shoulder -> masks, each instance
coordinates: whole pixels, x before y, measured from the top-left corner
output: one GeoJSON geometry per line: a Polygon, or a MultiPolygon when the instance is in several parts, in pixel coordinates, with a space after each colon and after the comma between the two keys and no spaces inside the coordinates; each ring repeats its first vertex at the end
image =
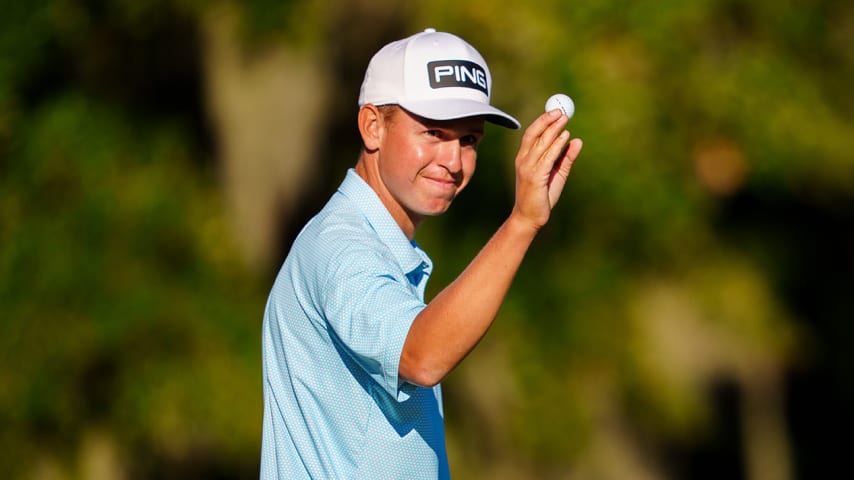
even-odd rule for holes
{"type": "Polygon", "coordinates": [[[361,258],[376,261],[392,257],[389,250],[360,209],[350,201],[333,198],[316,216],[309,221],[300,233],[292,246],[289,256],[309,260],[316,265],[331,263],[337,265],[343,262],[351,263],[361,258]]]}

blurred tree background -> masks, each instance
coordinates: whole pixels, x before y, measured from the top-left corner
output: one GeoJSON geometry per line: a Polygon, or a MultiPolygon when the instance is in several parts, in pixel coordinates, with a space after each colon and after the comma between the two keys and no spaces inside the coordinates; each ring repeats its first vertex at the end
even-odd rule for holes
{"type": "MultiPolygon", "coordinates": [[[[459,34],[476,46],[491,64],[495,104],[529,124],[550,94],[563,91],[575,99],[578,111],[569,128],[586,143],[554,219],[537,239],[495,325],[478,349],[445,382],[448,447],[454,478],[707,479],[823,478],[848,467],[843,437],[854,425],[854,142],[854,4],[835,0],[564,1],[518,2],[491,0],[412,2],[374,1],[4,0],[0,22],[0,440],[0,464],[12,479],[257,478],[261,430],[260,325],[266,294],[295,233],[322,205],[357,157],[356,100],[365,65],[378,46],[429,27],[459,34]]],[[[508,213],[513,199],[513,158],[522,134],[489,126],[475,179],[448,214],[426,222],[418,238],[437,264],[428,297],[457,275],[508,213]]]]}

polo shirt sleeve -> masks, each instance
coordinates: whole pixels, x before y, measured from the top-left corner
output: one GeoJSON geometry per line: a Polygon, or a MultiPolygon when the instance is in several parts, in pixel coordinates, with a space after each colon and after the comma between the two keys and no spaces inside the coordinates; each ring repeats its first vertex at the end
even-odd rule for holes
{"type": "Polygon", "coordinates": [[[334,335],[332,341],[338,341],[355,362],[393,397],[403,401],[407,397],[406,388],[399,379],[399,364],[403,346],[411,325],[415,318],[426,306],[388,251],[368,245],[351,245],[330,264],[325,291],[324,316],[334,335]]]}

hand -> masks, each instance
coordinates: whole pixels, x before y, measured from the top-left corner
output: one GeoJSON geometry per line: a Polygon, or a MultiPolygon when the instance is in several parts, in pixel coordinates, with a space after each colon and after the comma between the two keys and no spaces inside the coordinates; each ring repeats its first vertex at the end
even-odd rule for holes
{"type": "Polygon", "coordinates": [[[567,117],[555,110],[543,114],[526,129],[515,161],[516,175],[516,200],[512,214],[529,223],[535,229],[539,229],[547,223],[552,209],[561,195],[573,163],[581,151],[582,141],[577,138],[570,140],[570,133],[563,129],[569,121],[567,117]]]}

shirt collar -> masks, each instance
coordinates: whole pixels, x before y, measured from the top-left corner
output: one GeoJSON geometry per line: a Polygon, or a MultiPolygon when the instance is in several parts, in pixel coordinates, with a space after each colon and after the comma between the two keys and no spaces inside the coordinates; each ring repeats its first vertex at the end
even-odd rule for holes
{"type": "Polygon", "coordinates": [[[416,273],[419,279],[424,275],[429,275],[432,270],[432,262],[425,252],[420,248],[414,240],[410,241],[379,198],[375,191],[356,173],[354,168],[350,168],[338,189],[338,191],[353,201],[356,206],[365,216],[369,224],[383,243],[387,246],[408,276],[416,273]]]}

